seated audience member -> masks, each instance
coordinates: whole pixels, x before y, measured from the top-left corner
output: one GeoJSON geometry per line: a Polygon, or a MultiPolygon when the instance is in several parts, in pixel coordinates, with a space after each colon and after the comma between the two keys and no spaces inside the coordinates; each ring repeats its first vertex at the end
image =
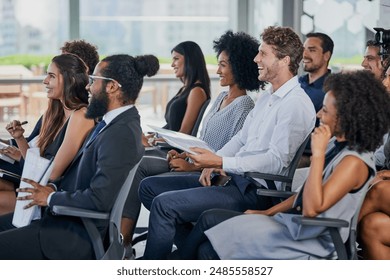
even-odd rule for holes
{"type": "MultiPolygon", "coordinates": [[[[387,133],[384,138],[384,145],[375,152],[376,163],[378,171],[375,178],[371,181],[371,187],[364,201],[359,217],[360,224],[359,225],[358,232],[362,243],[363,251],[362,258],[369,259],[390,259],[390,238],[388,233],[390,230],[390,148],[390,140],[389,133],[387,133]]],[[[390,92],[390,67],[388,66],[383,83],[387,88],[387,91],[390,92]]],[[[382,120],[387,122],[390,120],[382,120]]]]}
{"type": "MultiPolygon", "coordinates": [[[[325,94],[323,90],[323,86],[325,79],[331,72],[328,68],[331,57],[333,52],[334,44],[331,38],[323,33],[318,32],[314,33],[309,33],[306,35],[306,39],[304,43],[303,61],[304,71],[307,73],[299,78],[299,82],[312,101],[317,113],[322,107],[325,94]]],[[[319,126],[319,121],[317,121],[315,126],[319,126]]]]}
{"type": "MultiPolygon", "coordinates": [[[[88,82],[87,67],[83,61],[77,56],[73,54],[63,54],[54,57],[48,67],[46,76],[43,82],[47,88],[48,108],[42,118],[42,125],[38,135],[28,143],[23,134],[24,130],[20,122],[15,120],[8,124],[6,129],[15,140],[21,155],[13,159],[23,162],[28,148],[39,148],[40,155],[48,159],[54,158],[54,168],[49,179],[55,179],[61,176],[72,161],[80,148],[85,138],[94,125],[94,121],[85,117],[86,108],[88,104],[88,93],[84,86],[88,82]]],[[[0,214],[8,213],[13,211],[16,202],[15,189],[18,185],[10,185],[5,183],[5,180],[1,180],[0,203],[0,214]]],[[[12,156],[6,149],[1,152],[12,157],[12,156]]]]}
{"type": "Polygon", "coordinates": [[[226,145],[215,153],[199,148],[193,148],[197,155],[188,155],[196,166],[204,168],[199,179],[189,176],[167,176],[158,184],[149,185],[149,178],[144,179],[141,183],[139,192],[141,201],[150,211],[148,233],[144,259],[165,259],[171,251],[175,236],[185,226],[190,222],[195,222],[203,211],[213,208],[222,208],[240,211],[256,208],[257,202],[256,187],[248,180],[241,176],[244,172],[251,171],[278,174],[285,174],[292,159],[298,148],[314,127],[315,119],[314,107],[310,99],[300,86],[297,75],[297,71],[302,57],[303,47],[298,35],[291,28],[277,27],[268,27],[262,34],[262,42],[254,60],[257,65],[259,74],[258,79],[269,83],[273,86],[258,97],[255,107],[249,114],[244,123],[243,127],[226,145]],[[210,186],[211,175],[215,172],[225,176],[225,172],[233,178],[224,186],[210,186]]]}
{"type": "MultiPolygon", "coordinates": [[[[216,99],[208,113],[203,120],[203,125],[200,134],[200,138],[209,144],[209,146],[215,150],[219,150],[241,129],[247,115],[254,108],[254,103],[251,97],[247,95],[246,91],[257,91],[264,83],[257,80],[257,66],[253,62],[253,58],[257,52],[259,44],[256,39],[242,32],[235,33],[228,31],[218,39],[214,41],[214,49],[217,53],[218,61],[218,66],[217,73],[220,77],[220,85],[224,87],[228,87],[228,91],[223,91],[216,99]]],[[[185,160],[186,156],[185,153],[180,154],[174,150],[168,151],[168,158],[160,158],[144,156],[138,169],[123,212],[122,225],[122,232],[126,246],[131,242],[134,228],[139,215],[141,204],[138,195],[138,189],[140,181],[149,176],[155,175],[171,171],[182,172],[197,171],[193,175],[198,177],[201,170],[189,161],[185,160]]]]}
{"type": "MultiPolygon", "coordinates": [[[[358,71],[358,72],[332,74],[326,79],[324,87],[326,94],[323,107],[318,114],[321,125],[312,132],[312,159],[307,181],[300,193],[265,211],[248,210],[243,214],[238,212],[214,209],[203,213],[184,244],[175,255],[175,257],[191,259],[195,258],[208,259],[308,259],[327,258],[333,255],[334,247],[328,230],[318,226],[300,226],[292,221],[293,216],[336,218],[350,221],[358,209],[360,200],[366,193],[367,187],[363,187],[375,169],[373,153],[382,140],[381,135],[389,129],[388,120],[390,116],[390,99],[384,88],[371,72],[358,71]],[[332,136],[336,137],[333,149],[326,153],[328,143],[332,136]]],[[[348,239],[349,232],[348,228],[341,228],[340,233],[344,242],[348,239]]],[[[382,231],[383,235],[388,235],[388,231],[382,231]]]]}
{"type": "Polygon", "coordinates": [[[381,56],[379,55],[380,51],[380,46],[376,41],[372,40],[368,40],[366,43],[366,48],[364,58],[361,64],[361,65],[364,69],[369,71],[373,73],[378,80],[382,81],[383,79],[384,71],[385,69],[382,64],[381,56]]]}
{"type": "MultiPolygon", "coordinates": [[[[197,119],[201,108],[205,101],[210,99],[210,79],[207,71],[205,59],[202,51],[197,43],[190,41],[186,41],[180,43],[172,49],[171,53],[172,57],[172,67],[176,76],[183,84],[176,95],[169,101],[166,107],[165,114],[166,125],[163,128],[188,134],[191,134],[192,130],[197,119]]],[[[143,143],[145,147],[149,147],[155,145],[155,134],[150,134],[146,136],[143,134],[143,143]]],[[[147,151],[148,154],[166,157],[166,151],[147,151]]],[[[162,139],[157,140],[162,141],[162,139]]]]}
{"type": "MultiPolygon", "coordinates": [[[[88,68],[88,74],[92,74],[95,67],[99,60],[99,56],[97,51],[97,47],[83,40],[73,40],[71,41],[66,41],[60,49],[62,53],[71,53],[76,55],[80,57],[86,64],[88,68]]],[[[19,162],[17,161],[13,164],[0,160],[0,169],[6,170],[21,176],[23,167],[23,162],[19,162]]],[[[11,139],[12,140],[0,140],[5,143],[11,145],[5,152],[14,157],[19,157],[20,153],[15,140],[11,139]]],[[[28,143],[33,139],[39,134],[42,124],[42,115],[27,138],[26,138],[28,143]]],[[[15,185],[20,185],[20,180],[10,176],[3,175],[3,179],[15,185]]],[[[0,184],[4,183],[3,180],[0,184]]],[[[0,153],[2,152],[0,149],[0,153]]]]}
{"type": "MultiPolygon", "coordinates": [[[[325,93],[323,90],[323,84],[326,77],[332,72],[328,68],[331,57],[333,52],[334,44],[332,40],[328,35],[318,32],[313,33],[309,33],[306,35],[306,39],[304,43],[303,62],[304,70],[307,74],[299,77],[299,82],[312,101],[317,113],[322,108],[323,100],[325,93]]],[[[311,156],[310,146],[310,140],[307,145],[300,163],[300,167],[308,167],[310,163],[309,157],[311,156]]],[[[319,127],[319,120],[317,117],[315,126],[319,127]]]]}
{"type": "MultiPolygon", "coordinates": [[[[31,200],[27,207],[38,205],[46,208],[41,219],[33,221],[28,226],[12,229],[11,222],[13,214],[0,216],[0,259],[94,259],[93,247],[83,224],[79,218],[55,215],[50,210],[54,205],[71,206],[105,212],[110,211],[113,206],[117,195],[129,172],[141,158],[144,152],[144,148],[141,141],[140,117],[134,105],[142,86],[144,75],[153,76],[159,69],[158,59],[154,56],[144,56],[132,57],[128,55],[113,55],[105,58],[97,65],[86,87],[91,97],[85,116],[91,119],[102,117],[102,121],[97,125],[93,134],[89,138],[63,176],[55,182],[56,192],[51,184],[44,186],[30,180],[24,179],[27,183],[31,184],[33,188],[18,189],[17,192],[26,192],[27,196],[19,199],[24,200],[31,200]]],[[[103,238],[108,226],[107,221],[95,221],[103,238]]]]}

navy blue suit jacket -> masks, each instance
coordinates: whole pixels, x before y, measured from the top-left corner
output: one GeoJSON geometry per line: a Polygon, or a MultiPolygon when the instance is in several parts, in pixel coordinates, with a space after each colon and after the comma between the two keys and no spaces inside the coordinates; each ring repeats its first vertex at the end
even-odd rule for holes
{"type": "MultiPolygon", "coordinates": [[[[143,157],[144,149],[141,139],[140,119],[137,108],[133,107],[119,115],[105,127],[91,143],[84,145],[67,170],[58,185],[58,191],[51,196],[50,207],[57,205],[76,207],[100,211],[110,211],[115,201],[116,197],[130,170],[143,157]]],[[[82,222],[79,218],[59,216],[52,215],[48,208],[41,220],[41,227],[39,236],[42,251],[48,259],[86,258],[93,258],[90,242],[82,222]]],[[[106,232],[107,222],[96,222],[103,236],[106,232]]]]}

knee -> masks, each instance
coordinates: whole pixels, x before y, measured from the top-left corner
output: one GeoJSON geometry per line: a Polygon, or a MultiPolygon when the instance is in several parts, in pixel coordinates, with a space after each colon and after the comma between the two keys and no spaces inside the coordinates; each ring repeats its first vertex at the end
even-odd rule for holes
{"type": "Polygon", "coordinates": [[[140,199],[142,202],[146,199],[149,199],[154,197],[155,195],[153,189],[155,185],[154,178],[152,177],[148,178],[146,178],[141,181],[139,185],[139,191],[138,189],[140,199]]]}
{"type": "Polygon", "coordinates": [[[221,210],[217,209],[209,209],[211,210],[207,210],[202,213],[199,218],[197,224],[199,223],[199,227],[200,225],[204,232],[205,231],[218,224],[219,222],[219,221],[218,217],[221,210]]]}
{"type": "Polygon", "coordinates": [[[366,215],[361,221],[359,225],[359,229],[360,235],[361,236],[363,240],[370,240],[375,239],[376,236],[381,232],[383,221],[382,213],[371,213],[373,214],[366,215]]]}

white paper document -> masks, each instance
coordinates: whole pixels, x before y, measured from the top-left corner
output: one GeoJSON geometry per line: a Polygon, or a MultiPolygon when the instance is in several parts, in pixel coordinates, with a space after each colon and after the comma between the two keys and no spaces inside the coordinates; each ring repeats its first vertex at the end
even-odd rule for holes
{"type": "MultiPolygon", "coordinates": [[[[15,160],[11,158],[6,155],[2,154],[0,154],[0,159],[1,159],[12,164],[16,161],[15,160]]],[[[9,145],[6,144],[0,141],[0,149],[4,149],[8,148],[9,145]]]]}
{"type": "MultiPolygon", "coordinates": [[[[22,174],[22,178],[30,179],[35,181],[42,185],[46,185],[48,181],[54,165],[53,166],[52,161],[45,158],[40,157],[39,152],[39,148],[29,148],[27,152],[24,165],[22,174]]],[[[14,213],[12,224],[16,227],[21,227],[30,224],[33,219],[40,219],[40,207],[36,206],[31,207],[27,209],[24,209],[25,206],[31,202],[31,200],[17,200],[14,213]]],[[[32,186],[25,182],[21,181],[20,188],[32,188],[32,186]]],[[[28,193],[18,193],[18,197],[22,197],[30,194],[28,193]]]]}
{"type": "Polygon", "coordinates": [[[196,147],[203,148],[211,151],[214,152],[212,148],[209,147],[207,143],[200,139],[190,135],[170,130],[157,127],[156,126],[148,125],[148,126],[156,132],[170,145],[177,148],[189,153],[193,154],[197,154],[189,148],[196,147]]]}

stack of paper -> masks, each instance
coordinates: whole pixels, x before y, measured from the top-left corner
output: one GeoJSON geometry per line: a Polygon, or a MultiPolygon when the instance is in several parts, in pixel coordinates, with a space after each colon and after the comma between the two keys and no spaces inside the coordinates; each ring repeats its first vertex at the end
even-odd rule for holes
{"type": "Polygon", "coordinates": [[[200,139],[190,135],[161,128],[150,125],[147,125],[153,130],[158,133],[159,137],[161,136],[168,144],[184,151],[192,154],[196,154],[195,152],[190,149],[190,148],[197,147],[206,149],[214,152],[212,148],[209,147],[207,143],[200,139]]]}
{"type": "MultiPolygon", "coordinates": [[[[24,165],[22,174],[22,178],[26,178],[38,182],[42,185],[46,185],[48,181],[53,168],[52,161],[44,158],[40,157],[39,152],[39,148],[29,148],[27,152],[24,165]]],[[[30,224],[31,220],[34,219],[40,218],[40,207],[35,206],[25,209],[23,208],[31,202],[31,200],[17,200],[14,213],[12,224],[16,227],[21,227],[30,224]]],[[[31,188],[33,187],[25,182],[21,181],[20,188],[31,188]]],[[[28,193],[18,193],[18,197],[22,197],[30,194],[28,193]]]]}
{"type": "MultiPolygon", "coordinates": [[[[0,154],[0,159],[1,159],[8,162],[12,164],[16,161],[15,160],[3,154],[0,154]]],[[[9,147],[10,146],[0,141],[0,149],[5,149],[9,147]]]]}

